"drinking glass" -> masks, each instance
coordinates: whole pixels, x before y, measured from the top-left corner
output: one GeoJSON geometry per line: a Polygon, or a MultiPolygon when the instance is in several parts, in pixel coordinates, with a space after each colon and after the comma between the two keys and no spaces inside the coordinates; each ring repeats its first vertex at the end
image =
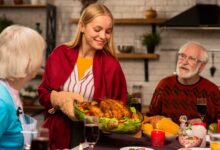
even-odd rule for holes
{"type": "Polygon", "coordinates": [[[37,137],[32,140],[31,145],[31,149],[29,150],[48,150],[49,148],[49,130],[46,128],[40,128],[38,131],[37,137]]]}
{"type": "Polygon", "coordinates": [[[130,106],[132,107],[136,107],[134,108],[141,113],[142,111],[142,85],[133,85],[132,88],[132,97],[130,106]]]}
{"type": "Polygon", "coordinates": [[[185,147],[183,148],[188,148],[189,147],[188,144],[185,139],[186,139],[187,135],[188,136],[186,131],[188,118],[187,117],[186,115],[181,115],[179,119],[180,123],[180,132],[178,137],[179,143],[183,146],[185,147]]]}
{"type": "Polygon", "coordinates": [[[220,134],[218,133],[209,133],[210,137],[210,146],[211,150],[219,150],[220,148],[220,134]]]}
{"type": "Polygon", "coordinates": [[[32,117],[28,115],[22,115],[23,119],[22,117],[23,121],[22,119],[22,126],[23,130],[21,132],[24,136],[24,150],[30,150],[31,144],[32,139],[36,137],[37,135],[37,130],[36,128],[37,124],[37,120],[32,117]]]}
{"type": "Polygon", "coordinates": [[[89,146],[89,150],[93,150],[94,146],[97,142],[99,138],[99,127],[98,122],[99,124],[99,118],[96,116],[86,116],[86,118],[84,120],[84,136],[85,140],[88,144],[89,146]]]}
{"type": "Polygon", "coordinates": [[[207,102],[206,98],[197,98],[197,111],[199,112],[201,120],[203,121],[204,119],[205,113],[206,115],[207,107],[207,102]]]}

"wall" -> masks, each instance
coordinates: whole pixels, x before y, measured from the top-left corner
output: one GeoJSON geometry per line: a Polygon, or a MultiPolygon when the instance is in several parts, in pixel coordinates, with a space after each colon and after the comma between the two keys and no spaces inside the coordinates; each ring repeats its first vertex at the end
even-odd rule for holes
{"type": "MultiPolygon", "coordinates": [[[[144,99],[143,103],[147,105],[149,104],[154,90],[159,80],[164,77],[173,73],[175,70],[176,55],[177,51],[171,49],[177,49],[183,44],[187,41],[192,40],[198,41],[205,45],[209,49],[220,49],[220,43],[218,42],[220,38],[220,31],[190,31],[168,30],[159,29],[156,31],[161,34],[162,38],[162,42],[158,48],[156,52],[160,55],[160,59],[155,61],[150,61],[149,66],[150,73],[149,76],[149,82],[144,82],[144,66],[143,61],[134,61],[128,60],[120,61],[127,80],[129,92],[132,92],[131,88],[133,84],[142,84],[143,86],[144,99]]],[[[112,12],[115,18],[144,18],[144,10],[148,9],[151,7],[158,12],[158,17],[164,18],[168,18],[172,17],[196,4],[196,0],[128,0],[99,0],[108,6],[112,12]]],[[[78,0],[62,0],[64,1],[55,0],[55,5],[59,6],[59,10],[61,13],[58,19],[59,21],[59,29],[62,29],[62,32],[58,32],[58,41],[61,43],[67,41],[72,38],[76,25],[69,25],[67,20],[71,17],[75,18],[79,17],[79,13],[81,9],[81,5],[78,0]]],[[[140,52],[146,52],[145,48],[140,45],[139,39],[140,35],[146,32],[150,32],[151,28],[148,26],[115,26],[115,30],[114,35],[116,44],[131,44],[139,48],[137,51],[140,52]]],[[[204,71],[202,75],[214,82],[218,85],[220,85],[220,81],[219,62],[220,53],[215,51],[215,62],[217,69],[215,77],[211,77],[209,71],[211,64],[209,63],[204,71]]],[[[217,3],[220,4],[220,0],[217,0],[217,3]]]]}
{"type": "MultiPolygon", "coordinates": [[[[148,105],[155,87],[160,79],[168,75],[172,74],[175,70],[175,66],[177,49],[183,44],[187,41],[192,40],[200,42],[205,45],[209,49],[220,49],[220,42],[218,42],[220,38],[220,31],[211,31],[197,30],[199,31],[186,30],[182,31],[178,30],[168,30],[158,29],[157,32],[161,34],[162,39],[161,43],[156,51],[160,55],[160,59],[155,61],[150,61],[149,66],[150,73],[149,76],[149,82],[144,82],[144,63],[140,60],[136,61],[126,60],[121,62],[122,67],[126,77],[128,85],[128,91],[131,92],[131,86],[134,84],[142,84],[144,88],[143,89],[144,95],[143,104],[148,105]]],[[[115,18],[144,18],[144,10],[148,9],[151,7],[158,12],[158,17],[165,18],[169,18],[176,15],[185,10],[196,4],[196,0],[98,0],[107,5],[112,12],[115,18]]],[[[77,25],[69,24],[69,20],[71,17],[75,18],[79,18],[79,13],[81,9],[81,3],[77,0],[51,0],[50,2],[57,6],[57,44],[59,44],[71,40],[74,34],[77,25]]],[[[114,36],[115,38],[116,44],[131,44],[137,47],[136,51],[141,52],[146,52],[145,48],[141,45],[139,39],[140,35],[146,32],[150,32],[151,28],[148,26],[141,26],[115,26],[114,36]]],[[[219,67],[220,62],[219,58],[220,54],[217,50],[215,53],[215,64],[217,68],[215,76],[213,77],[210,76],[209,70],[211,63],[207,64],[207,66],[202,75],[207,78],[214,82],[218,85],[220,85],[220,65],[219,67]]],[[[29,20],[25,19],[28,17],[23,17],[16,15],[15,17],[19,18],[19,22],[26,23],[34,28],[34,24],[28,24],[29,20]]],[[[24,15],[29,15],[28,18],[37,18],[36,10],[32,10],[29,14],[24,15]]],[[[220,0],[217,0],[217,3],[220,4],[220,0]]],[[[39,20],[31,20],[35,22],[39,20]]]]}

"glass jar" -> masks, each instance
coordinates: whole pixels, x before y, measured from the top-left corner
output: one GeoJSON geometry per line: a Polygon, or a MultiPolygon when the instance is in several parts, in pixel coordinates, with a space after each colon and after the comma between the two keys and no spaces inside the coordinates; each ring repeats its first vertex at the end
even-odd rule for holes
{"type": "Polygon", "coordinates": [[[131,105],[133,108],[134,106],[136,110],[140,112],[142,111],[142,85],[133,85],[132,88],[132,94],[131,105]]]}

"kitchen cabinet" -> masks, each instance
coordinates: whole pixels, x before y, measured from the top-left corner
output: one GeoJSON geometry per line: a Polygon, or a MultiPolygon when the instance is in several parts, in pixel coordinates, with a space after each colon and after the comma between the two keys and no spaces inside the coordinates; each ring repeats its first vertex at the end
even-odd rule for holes
{"type": "MultiPolygon", "coordinates": [[[[46,53],[46,58],[54,48],[56,44],[56,6],[50,4],[44,5],[36,5],[26,4],[22,4],[20,5],[0,5],[0,10],[9,9],[22,9],[25,13],[25,10],[29,9],[33,9],[37,10],[42,11],[42,8],[45,11],[46,15],[46,40],[47,44],[46,53]]],[[[17,22],[15,21],[14,21],[15,23],[17,22]]]]}

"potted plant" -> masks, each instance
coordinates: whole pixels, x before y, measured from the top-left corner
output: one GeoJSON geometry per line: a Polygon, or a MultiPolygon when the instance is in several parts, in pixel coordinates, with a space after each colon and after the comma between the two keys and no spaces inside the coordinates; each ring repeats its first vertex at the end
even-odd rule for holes
{"type": "Polygon", "coordinates": [[[146,46],[148,53],[154,53],[155,49],[156,46],[160,43],[161,39],[159,35],[155,33],[149,33],[147,34],[143,34],[142,39],[142,45],[146,46]]]}
{"type": "Polygon", "coordinates": [[[78,0],[81,2],[82,6],[81,12],[79,13],[82,13],[85,8],[91,4],[95,3],[99,0],[78,0]]]}

